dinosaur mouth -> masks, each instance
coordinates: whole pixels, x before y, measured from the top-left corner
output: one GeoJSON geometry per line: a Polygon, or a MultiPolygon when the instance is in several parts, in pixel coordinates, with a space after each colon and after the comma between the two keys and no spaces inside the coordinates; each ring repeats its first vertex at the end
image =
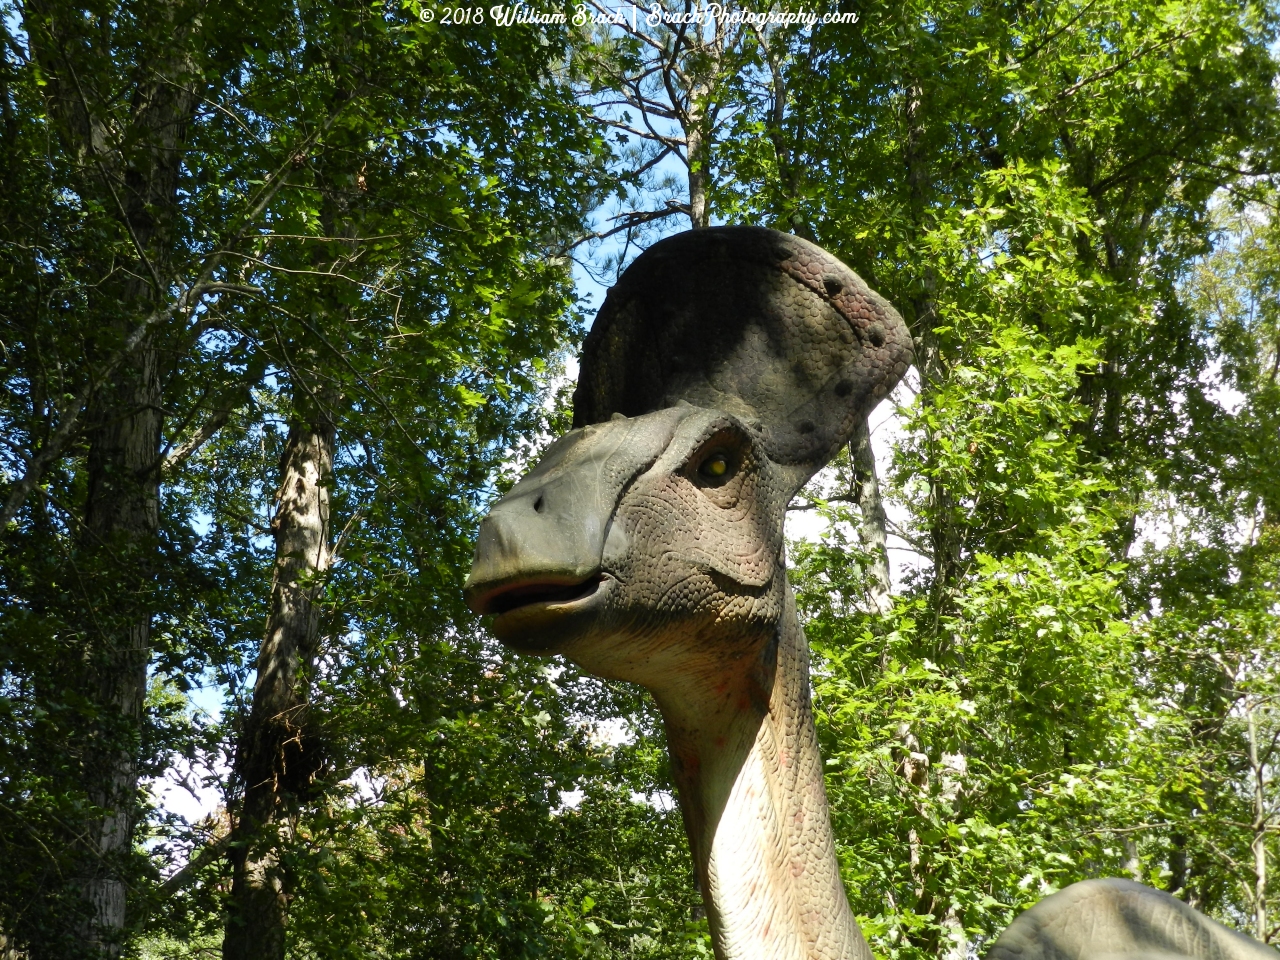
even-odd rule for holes
{"type": "Polygon", "coordinates": [[[582,581],[568,584],[552,581],[538,581],[518,583],[502,589],[484,598],[477,612],[501,616],[517,611],[535,607],[554,607],[567,605],[589,598],[597,592],[604,579],[603,573],[582,581]]]}

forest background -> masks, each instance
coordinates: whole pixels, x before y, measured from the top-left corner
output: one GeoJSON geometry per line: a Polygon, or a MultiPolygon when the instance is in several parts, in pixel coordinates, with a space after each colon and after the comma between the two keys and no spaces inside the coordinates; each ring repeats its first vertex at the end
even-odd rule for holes
{"type": "Polygon", "coordinates": [[[0,955],[16,958],[699,958],[710,951],[655,712],[644,692],[503,652],[459,600],[478,516],[567,418],[566,372],[604,284],[655,238],[693,225],[761,223],[814,239],[853,266],[908,318],[918,355],[876,459],[867,429],[792,506],[817,534],[792,544],[793,577],[815,657],[814,693],[841,863],[853,906],[878,958],[968,960],[1024,906],[1088,876],[1134,876],[1270,943],[1280,934],[1274,867],[1280,848],[1280,222],[1276,4],[1245,0],[861,0],[827,8],[854,24],[748,23],[724,9],[693,26],[596,22],[495,25],[488,9],[313,0],[5,0],[0,78],[0,351],[5,369],[0,414],[0,955]],[[190,823],[156,800],[176,782],[222,797],[214,813],[190,823]]]}

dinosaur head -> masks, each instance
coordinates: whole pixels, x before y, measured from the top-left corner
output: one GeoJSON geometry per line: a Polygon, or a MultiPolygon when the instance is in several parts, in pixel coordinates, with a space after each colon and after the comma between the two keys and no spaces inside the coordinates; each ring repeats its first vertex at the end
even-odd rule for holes
{"type": "Polygon", "coordinates": [[[755,658],[774,633],[785,602],[783,515],[791,496],[846,443],[856,424],[900,379],[912,357],[909,335],[898,313],[833,256],[804,240],[763,228],[731,227],[690,232],[661,241],[636,260],[612,289],[584,345],[572,430],[493,508],[482,525],[465,595],[475,611],[494,615],[493,630],[504,643],[526,652],[564,654],[592,673],[660,688],[669,677],[712,676],[732,661],[755,658]]]}

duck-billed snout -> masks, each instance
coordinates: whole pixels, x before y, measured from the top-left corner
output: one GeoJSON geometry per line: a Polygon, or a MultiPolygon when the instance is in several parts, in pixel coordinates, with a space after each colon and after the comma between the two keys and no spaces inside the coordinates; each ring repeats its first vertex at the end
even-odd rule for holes
{"type": "Polygon", "coordinates": [[[464,589],[467,603],[475,613],[503,615],[532,605],[571,601],[590,592],[598,581],[606,536],[617,505],[629,484],[657,460],[670,442],[677,424],[692,408],[666,410],[636,418],[620,418],[573,431],[554,443],[535,467],[493,507],[481,525],[472,567],[464,589]]]}

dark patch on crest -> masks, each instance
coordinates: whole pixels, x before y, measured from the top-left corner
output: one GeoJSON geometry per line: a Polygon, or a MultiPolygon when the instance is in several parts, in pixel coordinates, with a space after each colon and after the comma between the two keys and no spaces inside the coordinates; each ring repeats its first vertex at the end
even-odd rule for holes
{"type": "Polygon", "coordinates": [[[633,417],[685,401],[761,422],[766,455],[798,476],[818,470],[849,437],[857,421],[898,382],[910,363],[913,346],[899,314],[839,260],[808,241],[762,227],[727,227],[692,231],[662,240],[636,259],[609,294],[584,345],[578,386],[574,396],[574,427],[606,420],[616,410],[633,417]]]}

